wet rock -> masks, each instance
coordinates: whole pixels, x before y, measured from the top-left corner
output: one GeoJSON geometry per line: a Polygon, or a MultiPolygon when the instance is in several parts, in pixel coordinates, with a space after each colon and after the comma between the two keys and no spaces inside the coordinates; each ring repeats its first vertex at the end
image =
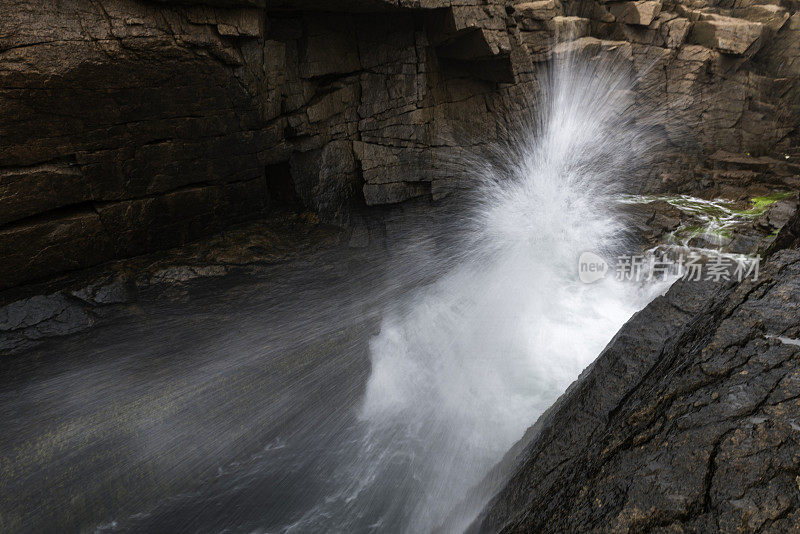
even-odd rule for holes
{"type": "Polygon", "coordinates": [[[76,333],[108,324],[119,318],[135,313],[143,295],[150,299],[177,300],[190,296],[190,291],[207,284],[209,279],[244,273],[257,275],[274,264],[302,256],[307,261],[322,253],[345,244],[345,234],[340,229],[322,224],[313,215],[293,216],[241,225],[183,247],[118,261],[86,271],[74,272],[56,279],[0,292],[0,358],[27,351],[51,338],[76,333]]]}
{"type": "Polygon", "coordinates": [[[153,273],[149,280],[149,284],[160,284],[181,283],[200,278],[223,276],[229,271],[225,266],[172,266],[153,273]]]}
{"type": "Polygon", "coordinates": [[[643,239],[647,248],[658,245],[664,241],[666,236],[678,228],[685,217],[678,208],[662,200],[657,200],[650,202],[623,205],[624,213],[628,218],[629,226],[636,231],[636,237],[643,239]]]}
{"type": "Polygon", "coordinates": [[[51,337],[66,335],[84,330],[94,325],[94,319],[88,311],[87,307],[61,293],[46,295],[38,295],[0,307],[0,349],[7,355],[32,346],[39,340],[51,337]]]}
{"type": "Polygon", "coordinates": [[[0,169],[0,202],[4,208],[0,214],[0,225],[64,206],[81,202],[86,196],[87,185],[79,168],[74,164],[64,162],[37,165],[24,167],[0,169]]]}
{"type": "Polygon", "coordinates": [[[767,254],[771,254],[783,249],[800,249],[800,210],[797,210],[781,229],[767,251],[767,254]]]}
{"type": "Polygon", "coordinates": [[[100,305],[121,304],[129,302],[135,299],[135,291],[130,281],[126,276],[114,275],[113,276],[101,279],[77,290],[71,291],[72,296],[81,300],[90,305],[100,305]]]}
{"type": "Polygon", "coordinates": [[[502,532],[637,531],[665,528],[676,531],[792,531],[800,515],[800,493],[795,482],[800,463],[797,421],[800,417],[800,345],[794,342],[800,335],[800,250],[785,249],[775,252],[758,277],[738,285],[705,288],[692,282],[679,283],[629,321],[598,359],[538,423],[513,475],[476,524],[476,530],[502,532]],[[650,339],[653,343],[637,347],[630,339],[650,339]],[[664,301],[672,302],[678,311],[664,309],[664,301]]]}
{"type": "Polygon", "coordinates": [[[789,221],[796,211],[798,205],[796,200],[780,200],[770,206],[764,217],[766,223],[771,230],[779,230],[789,221]]]}
{"type": "Polygon", "coordinates": [[[369,230],[366,226],[360,225],[354,228],[351,235],[349,242],[349,246],[353,248],[363,248],[369,245],[370,239],[369,230]]]}
{"type": "Polygon", "coordinates": [[[748,255],[755,254],[765,246],[765,239],[763,233],[747,232],[736,232],[730,242],[725,246],[725,250],[737,254],[746,254],[748,255]]]}
{"type": "Polygon", "coordinates": [[[691,237],[688,241],[687,245],[694,248],[718,250],[728,250],[732,239],[729,237],[715,234],[701,233],[691,237]]]}
{"type": "Polygon", "coordinates": [[[10,355],[29,349],[50,338],[72,334],[97,326],[114,317],[124,306],[136,302],[137,291],[130,277],[119,273],[102,272],[85,277],[81,276],[73,280],[65,279],[39,289],[34,286],[15,294],[3,295],[0,300],[0,355],[10,355]]]}

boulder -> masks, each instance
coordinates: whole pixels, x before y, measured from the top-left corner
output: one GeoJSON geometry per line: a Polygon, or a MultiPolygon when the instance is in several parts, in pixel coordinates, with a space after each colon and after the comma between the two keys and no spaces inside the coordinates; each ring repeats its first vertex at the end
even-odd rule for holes
{"type": "Polygon", "coordinates": [[[715,16],[694,22],[690,37],[691,42],[714,49],[726,54],[751,56],[760,49],[762,37],[764,33],[764,25],[759,22],[752,22],[745,20],[730,17],[715,16]]]}
{"type": "Polygon", "coordinates": [[[657,17],[661,9],[662,4],[660,0],[637,0],[639,1],[621,2],[617,2],[608,4],[608,8],[617,20],[622,23],[627,24],[647,26],[657,17]]]}
{"type": "Polygon", "coordinates": [[[562,14],[563,10],[561,4],[558,0],[538,0],[538,1],[522,3],[515,5],[515,10],[523,20],[527,19],[531,20],[540,21],[549,20],[558,15],[562,14]]]}
{"type": "Polygon", "coordinates": [[[554,16],[550,22],[554,39],[558,41],[573,40],[589,36],[590,32],[590,25],[591,21],[587,18],[571,16],[554,16]]]}

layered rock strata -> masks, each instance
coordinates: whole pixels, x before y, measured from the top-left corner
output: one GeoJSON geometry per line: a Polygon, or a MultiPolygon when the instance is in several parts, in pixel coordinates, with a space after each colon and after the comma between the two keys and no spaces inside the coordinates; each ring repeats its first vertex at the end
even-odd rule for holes
{"type": "Polygon", "coordinates": [[[704,158],[720,151],[744,157],[772,156],[782,187],[796,187],[794,155],[800,18],[784,6],[769,4],[679,3],[654,0],[624,2],[559,2],[555,0],[515,3],[499,0],[355,0],[336,2],[305,0],[215,0],[178,2],[133,0],[2,0],[0,28],[0,227],[0,289],[63,272],[182,243],[235,222],[283,209],[314,211],[324,221],[357,228],[387,212],[383,208],[410,200],[434,203],[465,182],[452,163],[509,133],[508,123],[526,114],[535,93],[537,66],[549,58],[554,47],[623,54],[646,73],[638,89],[638,102],[668,110],[650,118],[668,141],[663,156],[635,187],[641,191],[713,188],[745,178],[760,181],[760,171],[736,168],[722,173],[704,158]]]}

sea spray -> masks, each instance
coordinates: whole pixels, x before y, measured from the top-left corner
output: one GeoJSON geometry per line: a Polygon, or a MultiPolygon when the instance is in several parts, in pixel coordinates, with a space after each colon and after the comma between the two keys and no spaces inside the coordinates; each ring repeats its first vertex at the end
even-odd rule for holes
{"type": "MultiPolygon", "coordinates": [[[[381,223],[404,211],[410,220],[402,247],[396,231],[387,239],[392,255],[377,247],[357,250],[325,245],[293,231],[286,237],[304,252],[233,270],[226,276],[149,283],[123,318],[80,334],[46,341],[40,356],[19,360],[0,394],[0,411],[7,431],[2,436],[0,468],[6,467],[0,511],[15,524],[46,532],[67,525],[100,531],[336,532],[463,530],[490,496],[500,468],[493,467],[536,418],[599,352],[623,322],[665,284],[643,287],[615,282],[611,271],[590,285],[579,282],[577,260],[583,252],[607,259],[625,249],[625,224],[609,200],[619,191],[636,191],[625,184],[648,159],[654,139],[629,99],[636,80],[625,57],[603,62],[594,57],[562,56],[561,61],[536,76],[542,91],[532,94],[530,115],[497,113],[499,124],[524,123],[520,128],[486,128],[506,135],[488,154],[453,150],[448,183],[468,184],[467,206],[454,202],[445,219],[434,218],[431,203],[413,213],[413,202],[380,212],[381,223]]],[[[583,40],[597,51],[599,40],[583,40]]]]}
{"type": "Polygon", "coordinates": [[[468,160],[476,201],[459,223],[467,229],[450,255],[458,260],[435,282],[416,290],[386,310],[379,333],[370,343],[372,370],[359,414],[362,436],[354,462],[341,468],[341,488],[289,529],[424,532],[436,528],[536,419],[598,354],[629,317],[667,287],[667,281],[643,286],[617,281],[612,274],[590,286],[579,282],[577,260],[587,250],[607,257],[627,249],[625,222],[617,212],[615,199],[625,188],[625,183],[644,162],[653,135],[637,123],[630,96],[636,80],[629,59],[613,54],[598,57],[561,53],[541,75],[541,92],[534,97],[531,120],[507,142],[497,146],[493,157],[468,160]]]}

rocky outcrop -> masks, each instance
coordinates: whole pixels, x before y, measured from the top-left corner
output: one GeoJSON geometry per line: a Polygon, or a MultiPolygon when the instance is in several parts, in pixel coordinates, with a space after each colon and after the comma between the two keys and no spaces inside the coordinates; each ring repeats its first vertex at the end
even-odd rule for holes
{"type": "Polygon", "coordinates": [[[453,172],[453,162],[508,134],[510,120],[525,114],[535,92],[537,66],[550,57],[553,47],[625,54],[637,68],[647,70],[639,89],[639,104],[666,106],[668,113],[652,116],[653,126],[667,133],[667,146],[659,164],[639,181],[641,191],[695,188],[703,174],[705,157],[716,152],[793,155],[798,48],[799,16],[777,5],[674,3],[653,0],[615,2],[542,0],[517,3],[500,0],[354,0],[331,2],[312,0],[206,0],[202,1],[74,0],[52,3],[29,0],[1,0],[4,16],[0,24],[0,197],[1,289],[62,272],[183,243],[241,220],[286,208],[316,212],[322,220],[366,232],[362,227],[385,213],[384,207],[414,199],[438,202],[465,181],[453,172]]]}
{"type": "Polygon", "coordinates": [[[660,12],[662,5],[660,1],[656,0],[641,0],[629,2],[617,2],[609,5],[609,10],[614,17],[616,22],[629,25],[649,26],[660,12]]]}
{"type": "Polygon", "coordinates": [[[780,230],[774,241],[767,252],[772,253],[780,250],[789,248],[800,249],[800,211],[796,211],[793,215],[780,230]]]}
{"type": "Polygon", "coordinates": [[[432,178],[436,145],[444,146],[452,132],[488,116],[488,97],[499,95],[495,78],[512,79],[505,9],[501,6],[451,5],[447,2],[341,2],[332,14],[308,10],[331,10],[328,2],[145,2],[130,0],[75,0],[53,4],[10,0],[1,5],[5,16],[0,26],[0,100],[4,109],[0,153],[0,241],[6,254],[0,272],[0,287],[7,287],[63,271],[178,244],[231,223],[285,205],[316,211],[324,220],[345,224],[358,206],[396,202],[439,191],[432,178]],[[440,66],[439,56],[453,63],[452,71],[440,66]],[[463,76],[464,70],[486,76],[463,76]]]}
{"type": "Polygon", "coordinates": [[[618,334],[599,358],[542,418],[527,436],[528,446],[518,455],[515,473],[474,525],[475,530],[497,532],[669,531],[680,532],[787,532],[796,530],[800,516],[800,400],[800,314],[800,250],[786,249],[776,251],[757,279],[730,288],[682,281],[638,314],[618,334]]]}
{"type": "Polygon", "coordinates": [[[189,298],[192,285],[209,284],[209,279],[233,278],[240,276],[256,279],[269,277],[267,273],[277,265],[300,261],[324,265],[332,261],[328,256],[341,255],[343,250],[352,257],[365,258],[371,251],[347,246],[346,234],[339,228],[320,224],[312,217],[266,219],[241,224],[184,246],[131,258],[113,261],[98,267],[67,274],[47,281],[6,290],[0,300],[0,355],[9,356],[30,352],[52,339],[103,326],[137,313],[142,299],[152,298],[161,301],[185,302],[189,298]]]}
{"type": "Polygon", "coordinates": [[[728,17],[714,15],[699,20],[694,23],[690,37],[695,43],[735,56],[744,55],[750,51],[755,52],[759,46],[766,27],[760,22],[754,22],[728,17]]]}

